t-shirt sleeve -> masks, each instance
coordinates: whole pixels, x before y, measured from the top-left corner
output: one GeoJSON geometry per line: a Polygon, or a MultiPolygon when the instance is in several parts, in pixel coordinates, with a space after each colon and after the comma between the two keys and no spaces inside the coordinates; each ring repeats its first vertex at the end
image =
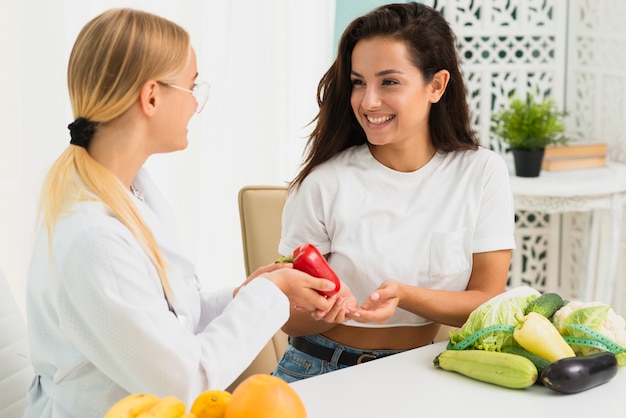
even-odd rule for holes
{"type": "Polygon", "coordinates": [[[325,219],[330,208],[324,205],[329,205],[329,199],[323,196],[332,196],[332,190],[335,180],[322,171],[314,170],[299,186],[288,194],[282,216],[282,228],[278,251],[283,255],[289,255],[298,246],[305,243],[314,244],[323,255],[331,252],[331,242],[326,226],[325,219]]]}
{"type": "Polygon", "coordinates": [[[514,236],[515,218],[513,195],[511,189],[508,169],[503,159],[495,153],[490,153],[490,158],[486,161],[483,182],[483,191],[480,203],[480,207],[473,239],[473,252],[477,253],[507,249],[516,249],[514,236]]]}

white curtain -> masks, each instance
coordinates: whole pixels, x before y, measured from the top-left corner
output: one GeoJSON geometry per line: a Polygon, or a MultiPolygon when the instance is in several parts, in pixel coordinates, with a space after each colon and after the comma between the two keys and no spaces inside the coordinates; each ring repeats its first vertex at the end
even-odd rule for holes
{"type": "Polygon", "coordinates": [[[18,219],[2,220],[1,248],[7,250],[0,261],[22,306],[39,190],[46,171],[53,160],[67,146],[69,135],[66,127],[71,118],[65,75],[68,57],[77,33],[87,21],[102,11],[112,7],[132,7],[154,12],[175,21],[189,31],[198,57],[199,77],[212,85],[210,99],[202,114],[193,116],[189,126],[189,148],[178,153],[154,156],[147,163],[148,169],[170,202],[178,222],[181,243],[197,268],[200,279],[211,289],[238,284],[245,278],[237,204],[237,192],[245,184],[285,184],[297,171],[305,141],[317,109],[315,94],[318,82],[332,60],[335,0],[136,0],[132,1],[96,0],[8,0],[15,18],[14,57],[3,57],[3,64],[12,63],[3,72],[5,82],[13,80],[9,91],[17,118],[3,120],[3,127],[19,145],[0,155],[1,165],[12,163],[15,168],[10,174],[0,171],[0,191],[3,201],[13,209],[3,212],[19,214],[18,219]],[[12,237],[20,237],[20,246],[8,241],[12,237]]]}

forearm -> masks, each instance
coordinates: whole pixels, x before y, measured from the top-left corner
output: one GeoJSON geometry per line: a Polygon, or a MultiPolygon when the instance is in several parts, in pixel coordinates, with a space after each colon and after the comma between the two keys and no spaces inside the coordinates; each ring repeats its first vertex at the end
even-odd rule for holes
{"type": "Polygon", "coordinates": [[[491,297],[483,291],[477,290],[455,291],[437,290],[421,288],[403,284],[400,285],[401,293],[398,307],[420,316],[436,322],[457,327],[462,326],[471,312],[482,303],[491,297]]]}
{"type": "Polygon", "coordinates": [[[471,276],[466,291],[451,291],[420,288],[403,284],[400,285],[400,295],[398,306],[417,315],[430,319],[436,322],[454,326],[462,326],[471,312],[484,302],[501,293],[505,290],[511,254],[510,249],[474,254],[471,276]]]}

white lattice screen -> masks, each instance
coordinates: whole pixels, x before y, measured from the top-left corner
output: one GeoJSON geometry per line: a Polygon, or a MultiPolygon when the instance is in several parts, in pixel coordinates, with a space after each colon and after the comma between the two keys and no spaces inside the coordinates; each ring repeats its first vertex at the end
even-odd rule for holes
{"type": "Polygon", "coordinates": [[[622,0],[577,0],[570,2],[568,46],[566,103],[573,116],[570,127],[580,140],[591,142],[607,142],[609,146],[609,153],[612,160],[626,162],[626,29],[624,17],[626,13],[626,2],[622,0]]]}
{"type": "Polygon", "coordinates": [[[558,0],[546,1],[511,0],[507,1],[454,1],[439,0],[430,3],[441,11],[452,26],[457,36],[459,50],[475,126],[483,144],[506,154],[506,146],[490,134],[491,112],[505,103],[510,93],[524,94],[530,90],[545,96],[552,96],[559,105],[563,105],[565,72],[566,3],[558,0]]]}
{"type": "MultiPolygon", "coordinates": [[[[566,123],[569,135],[577,142],[605,142],[609,144],[609,157],[615,161],[626,162],[626,28],[623,17],[626,13],[626,2],[619,0],[435,0],[425,2],[442,12],[456,33],[475,128],[483,144],[501,153],[508,162],[511,158],[508,147],[490,133],[491,113],[505,103],[512,92],[522,95],[530,91],[546,97],[550,96],[569,113],[566,123]]],[[[515,253],[511,268],[511,276],[519,277],[514,284],[527,284],[545,291],[548,280],[558,280],[564,295],[573,299],[578,295],[587,247],[585,240],[589,226],[589,213],[572,213],[562,217],[519,210],[516,214],[516,231],[522,244],[515,253]],[[566,249],[550,246],[551,222],[562,222],[560,242],[566,243],[566,249]],[[549,251],[560,251],[560,266],[547,266],[549,251]],[[559,278],[547,277],[556,271],[559,278]]],[[[621,272],[618,281],[624,281],[626,275],[621,272]]],[[[626,255],[625,242],[622,253],[626,255]]]]}

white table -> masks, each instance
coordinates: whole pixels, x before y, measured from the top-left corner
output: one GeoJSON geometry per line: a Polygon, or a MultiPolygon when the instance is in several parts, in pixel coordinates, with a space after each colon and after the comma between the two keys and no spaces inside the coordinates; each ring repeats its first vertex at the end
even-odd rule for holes
{"type": "MultiPolygon", "coordinates": [[[[555,223],[551,225],[549,237],[550,247],[548,251],[547,274],[549,279],[562,277],[567,264],[562,264],[560,259],[562,255],[561,246],[563,239],[567,243],[569,237],[561,231],[560,216],[569,212],[591,212],[591,223],[586,271],[579,298],[586,301],[597,300],[609,304],[616,303],[612,299],[618,273],[623,226],[624,206],[626,199],[626,164],[609,163],[607,167],[551,172],[543,170],[538,178],[525,178],[511,175],[511,185],[514,197],[516,211],[520,210],[558,215],[555,223]]],[[[517,263],[517,271],[511,272],[513,276],[520,276],[519,268],[520,260],[514,258],[513,263],[517,263]]],[[[516,231],[518,238],[518,251],[521,245],[520,236],[524,231],[516,231]]],[[[551,291],[557,290],[553,281],[546,290],[551,291]]],[[[569,263],[574,260],[566,259],[563,263],[569,263]]],[[[519,285],[514,278],[513,285],[519,285]]]]}
{"type": "Polygon", "coordinates": [[[624,417],[623,399],[626,389],[626,371],[620,369],[616,377],[607,383],[577,394],[566,395],[558,393],[540,385],[535,385],[526,389],[510,389],[474,380],[456,373],[434,367],[433,358],[446,348],[447,341],[431,345],[290,384],[301,397],[307,410],[308,418],[410,418],[426,417],[445,418],[470,418],[501,417],[511,418],[548,417],[624,417]]]}

